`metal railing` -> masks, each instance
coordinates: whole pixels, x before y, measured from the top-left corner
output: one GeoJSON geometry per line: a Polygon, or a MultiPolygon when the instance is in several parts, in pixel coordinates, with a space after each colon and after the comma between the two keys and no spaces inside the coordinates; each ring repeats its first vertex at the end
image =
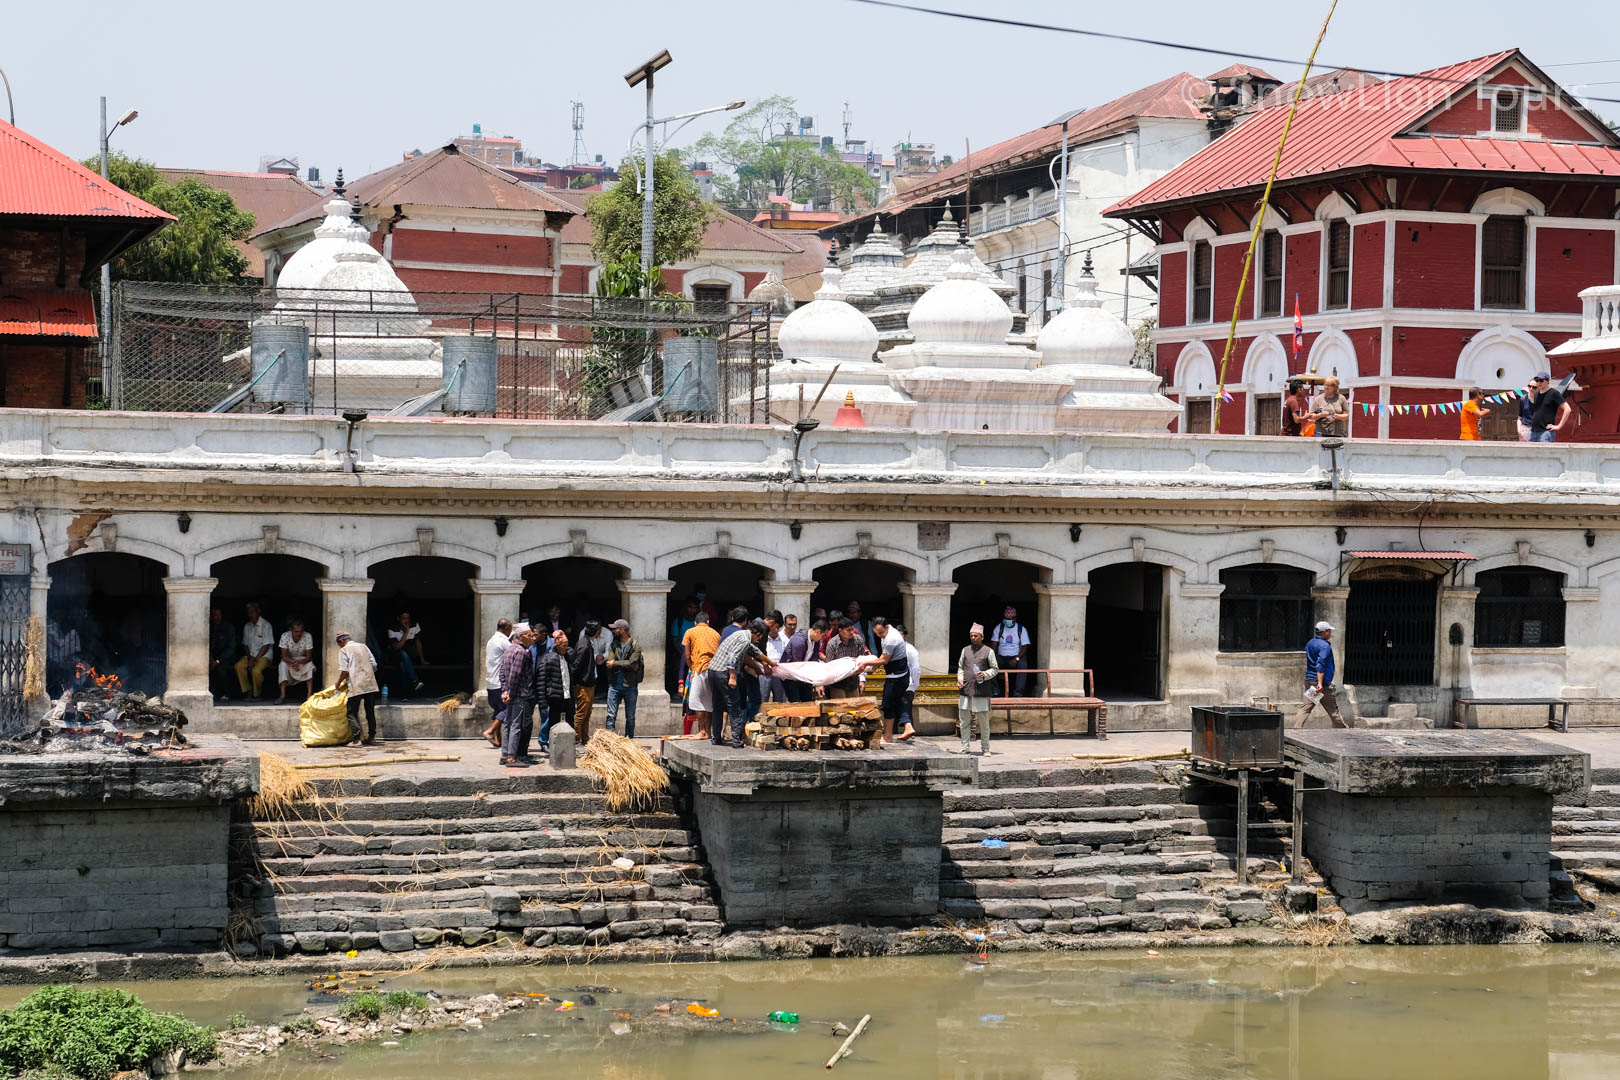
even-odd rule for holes
{"type": "Polygon", "coordinates": [[[699,303],[678,296],[649,299],[570,295],[448,292],[402,293],[124,282],[114,286],[108,346],[100,373],[91,373],[91,406],[138,411],[205,412],[244,390],[255,378],[250,351],[255,325],[301,325],[309,329],[308,396],[300,403],[257,401],[247,393],[239,411],[337,414],[349,408],[388,409],[441,388],[448,377],[440,360],[446,338],[471,334],[496,341],[497,395],[494,416],[521,419],[598,419],[645,399],[658,404],[664,397],[664,345],[679,338],[712,340],[713,379],[704,381],[703,407],[694,407],[689,385],[681,387],[683,405],[663,418],[763,423],[767,416],[769,366],[774,358],[770,309],[756,305],[699,303]]]}

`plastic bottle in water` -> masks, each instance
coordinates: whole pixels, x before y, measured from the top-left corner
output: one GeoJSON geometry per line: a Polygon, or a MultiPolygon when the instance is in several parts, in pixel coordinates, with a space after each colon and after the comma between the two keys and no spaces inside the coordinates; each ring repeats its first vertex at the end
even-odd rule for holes
{"type": "Polygon", "coordinates": [[[389,701],[389,691],[387,686],[384,686],[381,691],[381,706],[387,708],[389,701]]]}
{"type": "Polygon", "coordinates": [[[767,1019],[772,1022],[792,1024],[797,1024],[799,1021],[799,1014],[795,1012],[783,1011],[775,1011],[768,1015],[767,1019]]]}

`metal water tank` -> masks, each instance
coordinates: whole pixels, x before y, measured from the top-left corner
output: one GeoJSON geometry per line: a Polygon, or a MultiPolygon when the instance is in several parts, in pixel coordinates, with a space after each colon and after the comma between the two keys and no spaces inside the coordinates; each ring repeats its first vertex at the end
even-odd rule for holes
{"type": "Polygon", "coordinates": [[[301,324],[257,324],[252,327],[251,355],[252,397],[261,402],[292,404],[308,407],[310,399],[309,362],[309,329],[301,324]]]}
{"type": "Polygon", "coordinates": [[[662,351],[664,396],[661,404],[666,411],[717,412],[719,408],[718,391],[718,341],[712,338],[690,337],[674,337],[663,342],[662,351]]]}
{"type": "Polygon", "coordinates": [[[442,404],[443,411],[450,413],[494,413],[497,408],[497,342],[493,337],[471,336],[458,336],[442,339],[443,385],[447,392],[442,404]]]}

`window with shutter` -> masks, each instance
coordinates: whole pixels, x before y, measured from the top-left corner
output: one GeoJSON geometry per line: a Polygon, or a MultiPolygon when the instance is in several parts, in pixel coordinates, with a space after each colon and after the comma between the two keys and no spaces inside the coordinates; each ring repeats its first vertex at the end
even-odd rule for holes
{"type": "Polygon", "coordinates": [[[1282,313],[1283,293],[1283,238],[1279,232],[1270,231],[1263,234],[1262,241],[1260,304],[1260,317],[1277,316],[1282,313]]]}
{"type": "Polygon", "coordinates": [[[1253,564],[1220,571],[1219,578],[1224,587],[1219,602],[1219,652],[1295,651],[1310,639],[1313,612],[1312,575],[1310,571],[1278,564],[1253,564]]]}
{"type": "Polygon", "coordinates": [[[1481,258],[1481,306],[1493,308],[1524,308],[1524,283],[1527,224],[1523,217],[1494,215],[1486,219],[1482,229],[1481,258]]]}
{"type": "Polygon", "coordinates": [[[1326,307],[1333,309],[1344,309],[1349,307],[1350,297],[1350,267],[1351,225],[1346,219],[1336,219],[1329,222],[1327,244],[1328,262],[1326,307]]]}
{"type": "Polygon", "coordinates": [[[1185,433],[1211,433],[1212,427],[1212,400],[1208,398],[1196,398],[1186,401],[1185,428],[1185,433]]]}
{"type": "Polygon", "coordinates": [[[1206,322],[1212,319],[1213,254],[1211,245],[1204,241],[1195,241],[1192,250],[1192,307],[1191,322],[1206,322]]]}

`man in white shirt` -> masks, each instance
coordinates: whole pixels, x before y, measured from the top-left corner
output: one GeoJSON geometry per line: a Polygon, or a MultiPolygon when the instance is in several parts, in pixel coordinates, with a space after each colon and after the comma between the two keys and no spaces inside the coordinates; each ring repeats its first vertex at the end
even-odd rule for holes
{"type": "Polygon", "coordinates": [[[376,743],[376,703],[380,694],[376,671],[377,665],[376,658],[365,644],[353,640],[348,633],[338,633],[335,639],[339,646],[337,689],[348,692],[347,711],[352,743],[361,742],[367,746],[376,743]],[[367,734],[362,738],[358,712],[363,704],[367,714],[367,734]]]}
{"type": "Polygon", "coordinates": [[[501,746],[499,735],[504,707],[501,697],[502,693],[498,670],[501,659],[511,642],[512,621],[502,617],[497,623],[496,629],[484,647],[484,666],[486,677],[483,685],[492,716],[492,722],[482,735],[497,749],[501,746]]]}
{"type": "Polygon", "coordinates": [[[881,659],[886,672],[882,694],[882,710],[885,723],[885,738],[894,738],[896,730],[900,731],[897,741],[910,741],[915,734],[907,701],[910,672],[906,642],[900,630],[890,624],[886,617],[879,615],[872,619],[872,634],[880,643],[881,659]]]}
{"type": "Polygon", "coordinates": [[[242,693],[256,699],[262,697],[266,673],[271,663],[271,653],[276,641],[271,623],[262,616],[258,603],[251,602],[246,605],[247,621],[243,627],[242,638],[244,654],[234,666],[242,693]]]}
{"type": "MultiPolygon", "coordinates": [[[[1005,672],[1029,667],[1028,656],[1031,642],[1027,631],[1017,620],[1017,608],[1008,604],[1004,611],[1002,622],[992,632],[997,654],[997,663],[1000,670],[1005,672]]],[[[1007,680],[1010,684],[1010,696],[1019,697],[1027,696],[1029,675],[1016,675],[1007,680]]]]}
{"type": "MultiPolygon", "coordinates": [[[[767,630],[764,647],[767,656],[773,663],[779,663],[789,639],[784,630],[784,620],[780,610],[772,610],[763,617],[767,630]]],[[[787,697],[785,685],[781,677],[771,673],[760,676],[762,702],[787,702],[787,697]]]]}

